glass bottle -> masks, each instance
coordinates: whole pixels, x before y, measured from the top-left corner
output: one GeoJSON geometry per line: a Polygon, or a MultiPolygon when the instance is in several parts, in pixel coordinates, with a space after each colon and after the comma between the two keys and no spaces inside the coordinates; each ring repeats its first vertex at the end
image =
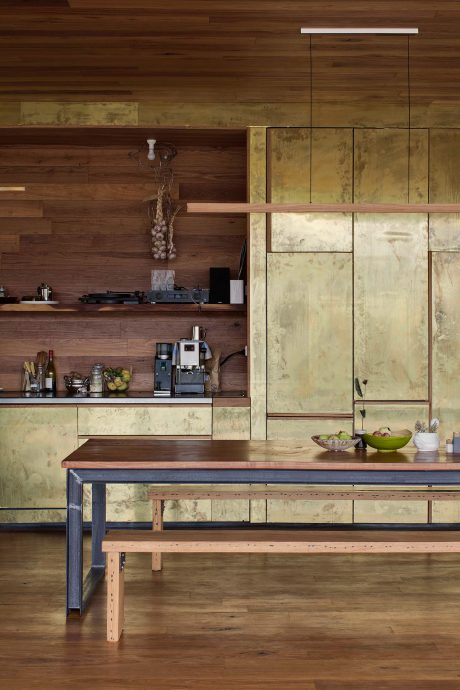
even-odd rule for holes
{"type": "Polygon", "coordinates": [[[48,362],[45,371],[45,389],[47,393],[51,393],[54,397],[56,394],[57,382],[56,371],[54,361],[54,354],[53,350],[49,350],[48,362]]]}

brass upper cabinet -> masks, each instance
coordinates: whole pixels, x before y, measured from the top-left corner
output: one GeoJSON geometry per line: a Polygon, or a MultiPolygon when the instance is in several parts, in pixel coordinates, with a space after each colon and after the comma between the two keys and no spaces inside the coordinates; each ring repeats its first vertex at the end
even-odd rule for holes
{"type": "MultiPolygon", "coordinates": [[[[452,130],[431,130],[430,135],[430,201],[434,203],[458,203],[460,199],[460,129],[452,130]]],[[[460,214],[433,214],[430,218],[430,250],[435,251],[460,251],[460,234],[458,230],[460,219],[460,214]]]]}
{"type": "MultiPolygon", "coordinates": [[[[310,202],[335,202],[345,203],[352,201],[352,182],[353,138],[352,129],[341,129],[271,128],[268,137],[268,177],[269,199],[273,202],[310,202]]],[[[332,251],[339,252],[352,252],[352,214],[341,213],[333,214],[314,214],[271,214],[270,224],[271,232],[271,251],[278,252],[332,251]]]]}
{"type": "Polygon", "coordinates": [[[291,253],[268,254],[267,346],[268,388],[268,412],[296,414],[307,413],[340,413],[352,411],[352,259],[350,254],[322,253],[295,254],[291,253]]]}
{"type": "MultiPolygon", "coordinates": [[[[426,400],[428,396],[428,223],[426,215],[393,214],[389,215],[356,214],[354,228],[354,335],[355,375],[370,380],[367,389],[369,400],[426,400]]],[[[365,202],[408,202],[408,131],[388,130],[355,131],[355,200],[365,202]]]]}

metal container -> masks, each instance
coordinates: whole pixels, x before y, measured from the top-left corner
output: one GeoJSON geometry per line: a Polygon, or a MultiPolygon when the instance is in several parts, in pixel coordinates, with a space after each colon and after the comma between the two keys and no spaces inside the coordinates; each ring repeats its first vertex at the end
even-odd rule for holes
{"type": "Polygon", "coordinates": [[[65,384],[67,391],[73,395],[78,396],[83,396],[87,395],[88,391],[89,381],[90,381],[89,377],[83,377],[78,372],[72,372],[68,375],[64,375],[65,384]]]}

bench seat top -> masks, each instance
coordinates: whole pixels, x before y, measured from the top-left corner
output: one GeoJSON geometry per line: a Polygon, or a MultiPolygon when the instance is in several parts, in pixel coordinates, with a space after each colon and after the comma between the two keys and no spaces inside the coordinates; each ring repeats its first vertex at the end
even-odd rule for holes
{"type": "Polygon", "coordinates": [[[138,552],[237,553],[324,553],[328,552],[345,553],[460,553],[460,531],[409,530],[405,531],[373,530],[255,530],[251,529],[233,530],[170,530],[159,532],[139,530],[110,531],[102,541],[102,551],[107,552],[138,552]]]}
{"type": "Polygon", "coordinates": [[[241,486],[236,488],[223,485],[177,485],[175,486],[157,486],[150,489],[148,495],[150,500],[204,500],[208,499],[217,500],[315,500],[324,501],[347,500],[383,500],[396,501],[419,500],[425,501],[436,500],[460,500],[460,490],[435,489],[437,490],[398,488],[386,489],[357,489],[349,488],[345,490],[324,488],[286,487],[261,485],[241,486]]]}

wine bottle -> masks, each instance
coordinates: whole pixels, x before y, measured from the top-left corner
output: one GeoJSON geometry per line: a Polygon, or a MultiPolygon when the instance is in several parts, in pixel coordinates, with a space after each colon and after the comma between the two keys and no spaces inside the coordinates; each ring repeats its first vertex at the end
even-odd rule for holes
{"type": "Polygon", "coordinates": [[[45,371],[45,388],[46,392],[56,395],[56,371],[54,363],[54,355],[53,350],[49,350],[48,362],[45,371]]]}

